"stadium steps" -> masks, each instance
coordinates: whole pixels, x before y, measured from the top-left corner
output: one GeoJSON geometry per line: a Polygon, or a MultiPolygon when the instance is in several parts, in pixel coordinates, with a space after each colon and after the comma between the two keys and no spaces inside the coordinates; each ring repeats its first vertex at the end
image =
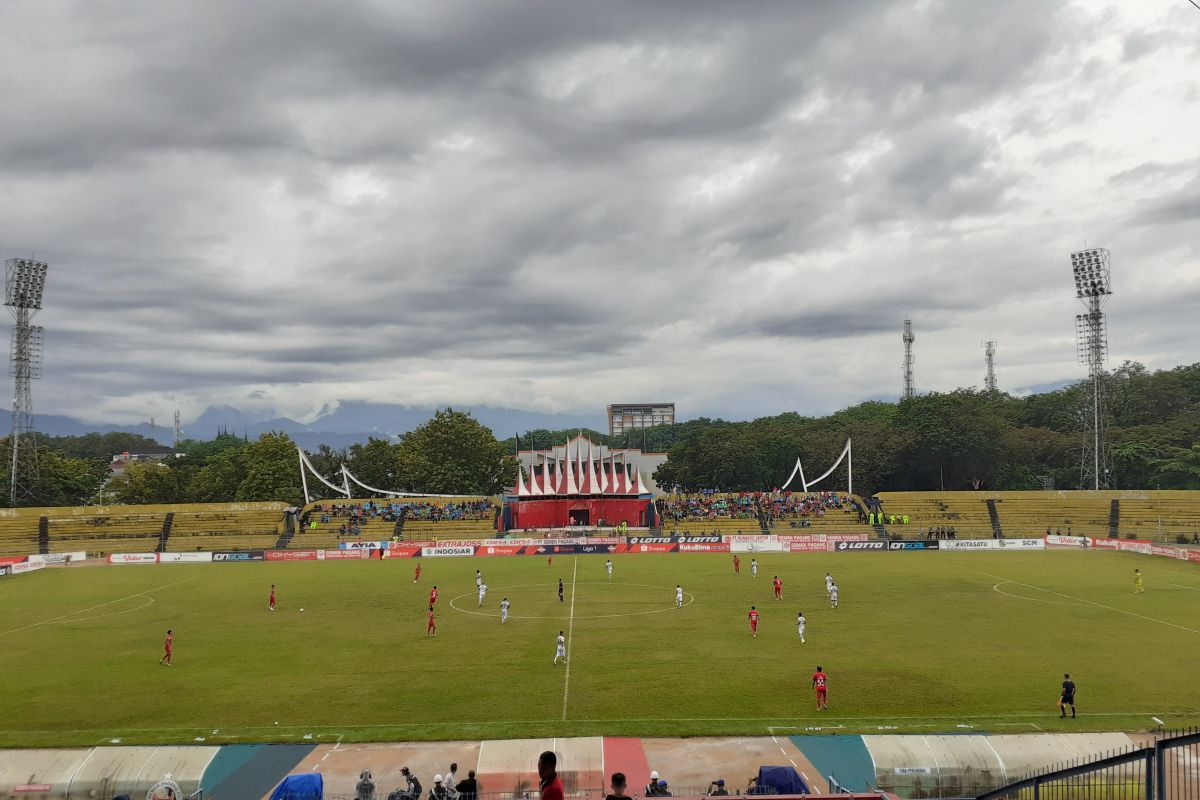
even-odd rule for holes
{"type": "Polygon", "coordinates": [[[49,521],[47,516],[40,516],[38,524],[38,553],[44,555],[50,553],[49,544],[49,521]]]}
{"type": "Polygon", "coordinates": [[[889,539],[890,537],[888,532],[883,523],[877,523],[871,526],[876,535],[877,538],[882,539],[889,539]]]}
{"type": "Polygon", "coordinates": [[[1118,498],[1113,498],[1110,504],[1108,532],[1109,538],[1115,538],[1119,537],[1120,519],[1120,502],[1118,498]]]}
{"type": "Polygon", "coordinates": [[[285,529],[285,531],[279,535],[274,545],[274,549],[280,550],[288,548],[293,537],[293,532],[285,529]]]}
{"type": "Polygon", "coordinates": [[[159,544],[154,551],[159,553],[167,551],[167,542],[169,538],[174,519],[174,512],[168,512],[165,516],[163,521],[159,544]]]}
{"type": "Polygon", "coordinates": [[[995,537],[998,539],[1004,538],[1004,535],[995,500],[989,498],[986,503],[990,520],[995,537]]]}

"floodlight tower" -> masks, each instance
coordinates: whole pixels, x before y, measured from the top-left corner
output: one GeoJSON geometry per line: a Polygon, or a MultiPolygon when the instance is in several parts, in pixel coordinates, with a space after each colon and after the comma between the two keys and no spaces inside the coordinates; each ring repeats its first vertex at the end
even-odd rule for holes
{"type": "Polygon", "coordinates": [[[33,495],[38,479],[37,453],[34,432],[31,381],[41,376],[42,327],[29,324],[32,316],[41,308],[48,265],[32,259],[14,258],[6,260],[6,304],[15,318],[10,353],[11,372],[14,378],[14,389],[10,443],[10,506],[16,506],[33,495]]]}
{"type": "Polygon", "coordinates": [[[1104,363],[1107,356],[1107,338],[1104,305],[1111,294],[1110,252],[1106,249],[1094,248],[1071,253],[1071,259],[1077,298],[1087,309],[1086,313],[1076,315],[1077,351],[1078,362],[1088,367],[1087,405],[1083,415],[1090,429],[1085,439],[1081,461],[1081,486],[1096,489],[1109,486],[1112,462],[1107,433],[1107,413],[1103,387],[1104,363]]]}
{"type": "Polygon", "coordinates": [[[986,373],[984,385],[985,391],[992,392],[997,391],[997,381],[995,373],[994,363],[996,348],[996,342],[993,340],[989,340],[984,343],[986,366],[986,373]]]}
{"type": "Polygon", "coordinates": [[[904,345],[903,377],[904,381],[902,399],[911,399],[915,394],[913,374],[914,357],[912,351],[912,347],[915,337],[912,331],[912,320],[904,320],[902,340],[904,345]]]}
{"type": "Polygon", "coordinates": [[[173,447],[177,448],[183,439],[183,432],[181,424],[181,419],[180,410],[176,409],[174,413],[173,447]]]}

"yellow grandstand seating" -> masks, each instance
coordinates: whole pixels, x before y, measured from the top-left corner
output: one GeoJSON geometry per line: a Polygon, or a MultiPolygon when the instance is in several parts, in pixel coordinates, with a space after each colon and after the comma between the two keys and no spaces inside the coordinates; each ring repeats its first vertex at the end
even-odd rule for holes
{"type": "MultiPolygon", "coordinates": [[[[361,506],[368,502],[384,505],[390,503],[434,503],[441,504],[460,501],[469,502],[487,500],[495,507],[496,499],[481,497],[446,498],[431,497],[340,499],[318,501],[305,507],[305,512],[311,511],[308,524],[292,538],[289,547],[295,549],[336,548],[340,540],[356,540],[375,541],[392,539],[395,524],[379,518],[368,518],[361,526],[361,533],[357,536],[339,535],[338,531],[341,525],[349,521],[346,516],[332,516],[328,522],[320,522],[321,509],[348,504],[361,506]]],[[[407,540],[462,539],[485,539],[495,536],[494,512],[490,510],[483,520],[444,520],[436,522],[419,519],[406,519],[403,529],[403,537],[407,540]]]]}
{"type": "Polygon", "coordinates": [[[909,522],[907,526],[899,523],[885,525],[892,535],[902,535],[906,538],[924,537],[929,528],[954,528],[956,538],[992,538],[993,532],[985,498],[973,493],[881,492],[878,496],[881,500],[884,513],[889,516],[894,515],[899,519],[908,514],[909,522]]]}
{"type": "Polygon", "coordinates": [[[0,556],[11,556],[32,554],[38,552],[38,517],[23,517],[15,516],[0,518],[0,556]]]}
{"type": "Polygon", "coordinates": [[[82,550],[90,553],[133,552],[153,552],[159,543],[165,518],[165,513],[128,512],[123,509],[117,512],[49,519],[49,552],[70,552],[82,550]]]}
{"type": "Polygon", "coordinates": [[[270,548],[274,546],[282,529],[282,512],[275,510],[252,510],[241,511],[189,511],[179,512],[174,515],[171,533],[167,542],[167,550],[173,552],[270,548]]]}
{"type": "Polygon", "coordinates": [[[1172,542],[1180,535],[1190,538],[1200,532],[1200,492],[1179,492],[1177,497],[1155,497],[1144,499],[1120,499],[1120,532],[1122,536],[1133,534],[1136,539],[1162,540],[1172,542]]]}

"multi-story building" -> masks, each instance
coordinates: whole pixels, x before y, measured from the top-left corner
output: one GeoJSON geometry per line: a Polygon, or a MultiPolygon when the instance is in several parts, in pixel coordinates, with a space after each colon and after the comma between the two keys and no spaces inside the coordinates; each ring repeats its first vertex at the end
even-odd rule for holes
{"type": "Polygon", "coordinates": [[[614,404],[607,406],[609,429],[609,436],[619,435],[632,431],[662,425],[675,423],[675,403],[655,403],[653,404],[614,404]]]}

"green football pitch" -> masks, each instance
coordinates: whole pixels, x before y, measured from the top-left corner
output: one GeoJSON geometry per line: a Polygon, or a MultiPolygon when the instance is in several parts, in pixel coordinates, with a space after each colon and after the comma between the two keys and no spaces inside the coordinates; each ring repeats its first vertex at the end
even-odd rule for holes
{"type": "Polygon", "coordinates": [[[591,735],[764,735],[769,733],[1126,730],[1200,724],[1200,567],[1121,553],[1060,551],[1019,553],[931,553],[761,554],[757,579],[749,574],[749,555],[735,576],[729,555],[616,555],[613,581],[607,581],[603,556],[476,558],[425,559],[419,584],[411,560],[74,567],[53,569],[0,581],[0,746],[264,741],[440,740],[591,735]],[[1064,671],[1078,683],[1078,720],[1059,720],[1055,703],[1064,671]],[[818,664],[828,673],[830,710],[816,713],[810,677],[818,664]],[[439,588],[437,638],[426,637],[426,597],[433,584],[439,588]],[[175,630],[174,667],[158,665],[167,628],[175,630]],[[840,607],[832,610],[823,585],[828,570],[840,586],[840,607]],[[568,638],[569,664],[552,664],[559,630],[568,638]],[[751,638],[746,616],[752,604],[762,613],[758,638],[751,638]],[[490,589],[480,608],[473,579],[478,567],[490,589]],[[801,609],[807,617],[806,643],[800,644],[794,620],[801,609]],[[1133,594],[1134,567],[1146,574],[1146,593],[1133,594]],[[506,596],[513,616],[502,626],[497,605],[506,596]],[[266,609],[270,584],[278,586],[279,609],[266,609]],[[773,600],[771,578],[783,579],[784,600],[773,600]],[[684,608],[675,608],[675,584],[686,590],[684,608]]]}

